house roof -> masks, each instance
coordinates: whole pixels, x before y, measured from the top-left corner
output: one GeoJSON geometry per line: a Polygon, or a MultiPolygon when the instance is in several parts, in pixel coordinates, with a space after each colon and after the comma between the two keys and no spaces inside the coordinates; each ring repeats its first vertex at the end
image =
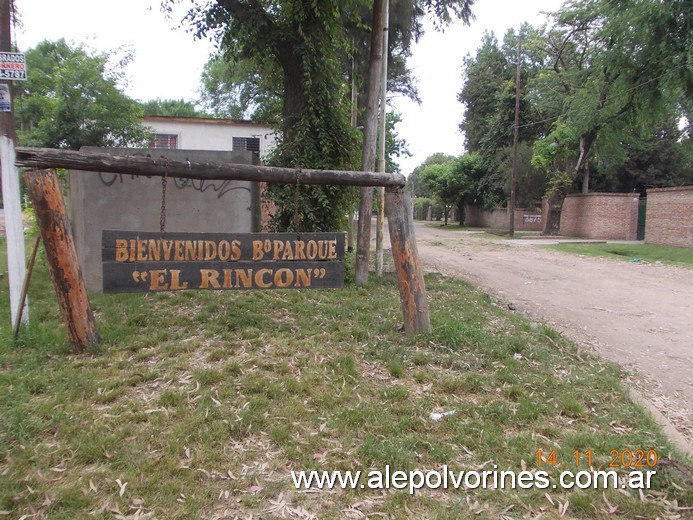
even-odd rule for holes
{"type": "Polygon", "coordinates": [[[233,119],[211,118],[192,117],[172,116],[150,115],[146,115],[142,117],[146,121],[166,121],[173,122],[192,123],[226,125],[236,125],[260,127],[266,127],[273,128],[273,123],[262,121],[257,121],[233,119]]]}

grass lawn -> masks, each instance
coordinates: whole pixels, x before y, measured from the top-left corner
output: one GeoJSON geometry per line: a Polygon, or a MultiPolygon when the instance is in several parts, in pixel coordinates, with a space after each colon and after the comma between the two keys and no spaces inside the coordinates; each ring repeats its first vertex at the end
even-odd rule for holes
{"type": "Polygon", "coordinates": [[[658,262],[675,265],[693,267],[693,249],[668,247],[650,244],[607,244],[564,244],[549,246],[557,250],[578,254],[610,258],[622,261],[634,261],[639,260],[652,263],[658,262]]]}
{"type": "MultiPolygon", "coordinates": [[[[30,293],[31,325],[13,342],[10,333],[6,273],[0,291],[2,318],[0,332],[0,518],[95,519],[367,518],[598,518],[611,514],[627,518],[674,518],[688,514],[693,504],[691,464],[673,452],[653,421],[626,397],[620,368],[582,352],[554,330],[512,314],[466,283],[436,275],[427,276],[433,332],[408,340],[397,330],[401,319],[396,282],[390,275],[365,287],[315,291],[181,292],[138,295],[96,295],[92,299],[103,344],[87,354],[71,355],[41,251],[30,293]],[[609,469],[613,450],[655,450],[659,459],[650,490],[540,489],[423,489],[412,496],[403,490],[295,490],[291,470],[397,470],[512,471],[547,471],[553,486],[562,470],[586,471],[589,450],[595,469],[609,469]],[[430,419],[431,412],[456,412],[437,422],[430,419]]],[[[618,475],[627,475],[634,461],[619,456],[618,475]]]]}

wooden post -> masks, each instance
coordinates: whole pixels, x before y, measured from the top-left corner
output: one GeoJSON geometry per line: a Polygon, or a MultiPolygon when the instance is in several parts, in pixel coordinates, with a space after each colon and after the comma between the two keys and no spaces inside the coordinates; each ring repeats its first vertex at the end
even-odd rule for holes
{"type": "Polygon", "coordinates": [[[20,296],[20,300],[17,313],[18,315],[14,323],[13,332],[13,336],[15,340],[17,339],[22,321],[25,304],[32,275],[36,257],[40,243],[40,234],[37,234],[34,239],[32,250],[26,269],[26,272],[20,296]]]}
{"type": "MultiPolygon", "coordinates": [[[[379,154],[378,158],[379,162],[378,171],[384,174],[386,171],[386,151],[387,109],[386,105],[387,91],[388,59],[388,55],[389,35],[388,31],[389,21],[389,0],[385,0],[385,7],[383,37],[383,50],[381,84],[380,112],[379,129],[378,135],[379,141],[379,154]]],[[[378,208],[376,230],[376,251],[375,266],[376,276],[381,277],[383,273],[384,253],[383,249],[384,245],[384,235],[383,231],[384,225],[384,203],[385,199],[383,186],[376,188],[377,208],[378,208]]]]}
{"type": "MultiPolygon", "coordinates": [[[[376,134],[378,103],[380,97],[379,90],[382,72],[383,38],[385,22],[385,6],[386,0],[373,0],[373,10],[371,44],[367,89],[367,100],[364,121],[364,133],[362,170],[369,173],[375,169],[376,157],[376,134]]],[[[360,286],[368,283],[368,273],[369,265],[373,190],[369,187],[362,187],[360,191],[360,197],[356,260],[355,265],[355,283],[360,286]]]]}
{"type": "Polygon", "coordinates": [[[517,172],[517,160],[519,133],[520,97],[521,71],[522,30],[520,27],[519,33],[519,37],[516,72],[516,97],[515,108],[514,131],[512,158],[511,180],[510,187],[510,199],[508,204],[509,222],[509,236],[513,238],[515,230],[514,217],[515,219],[516,194],[517,172]]]}
{"type": "Polygon", "coordinates": [[[74,351],[80,352],[89,346],[99,343],[100,338],[96,329],[95,320],[88,298],[67,216],[59,182],[55,170],[26,171],[24,176],[36,215],[38,226],[44,245],[47,261],[70,341],[74,351]]]}
{"type": "Polygon", "coordinates": [[[413,216],[411,209],[411,195],[402,189],[388,189],[386,193],[385,205],[392,250],[397,275],[405,329],[406,334],[410,336],[430,330],[430,321],[427,297],[421,264],[418,255],[415,238],[413,216]]]}

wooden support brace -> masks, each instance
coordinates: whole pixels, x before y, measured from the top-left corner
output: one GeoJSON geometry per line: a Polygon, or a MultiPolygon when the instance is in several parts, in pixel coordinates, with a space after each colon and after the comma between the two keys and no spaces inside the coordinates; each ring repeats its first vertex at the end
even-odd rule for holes
{"type": "Polygon", "coordinates": [[[18,338],[20,327],[22,323],[23,309],[24,309],[35,261],[40,242],[40,234],[37,234],[34,239],[32,250],[27,266],[21,293],[20,296],[20,301],[17,312],[17,318],[14,324],[13,331],[13,335],[15,340],[18,338]]]}
{"type": "Polygon", "coordinates": [[[60,308],[67,328],[68,336],[74,351],[80,352],[89,346],[99,343],[100,338],[96,328],[94,316],[88,298],[72,235],[70,229],[59,181],[55,170],[25,171],[24,177],[35,212],[39,229],[46,253],[47,261],[60,308]]]}
{"type": "Polygon", "coordinates": [[[386,190],[385,203],[393,256],[397,275],[405,329],[406,334],[410,336],[430,330],[430,321],[427,297],[422,267],[419,259],[414,230],[413,214],[411,208],[411,195],[400,189],[386,190]]]}

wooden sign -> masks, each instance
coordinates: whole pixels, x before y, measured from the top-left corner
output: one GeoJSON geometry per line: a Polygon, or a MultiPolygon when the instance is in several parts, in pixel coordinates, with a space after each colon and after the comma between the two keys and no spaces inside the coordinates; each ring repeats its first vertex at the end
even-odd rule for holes
{"type": "Polygon", "coordinates": [[[285,233],[251,234],[201,233],[165,233],[104,230],[102,236],[103,292],[108,293],[133,292],[148,292],[191,289],[226,290],[328,288],[337,288],[344,286],[344,269],[345,235],[341,233],[309,233],[305,234],[285,233]]]}

